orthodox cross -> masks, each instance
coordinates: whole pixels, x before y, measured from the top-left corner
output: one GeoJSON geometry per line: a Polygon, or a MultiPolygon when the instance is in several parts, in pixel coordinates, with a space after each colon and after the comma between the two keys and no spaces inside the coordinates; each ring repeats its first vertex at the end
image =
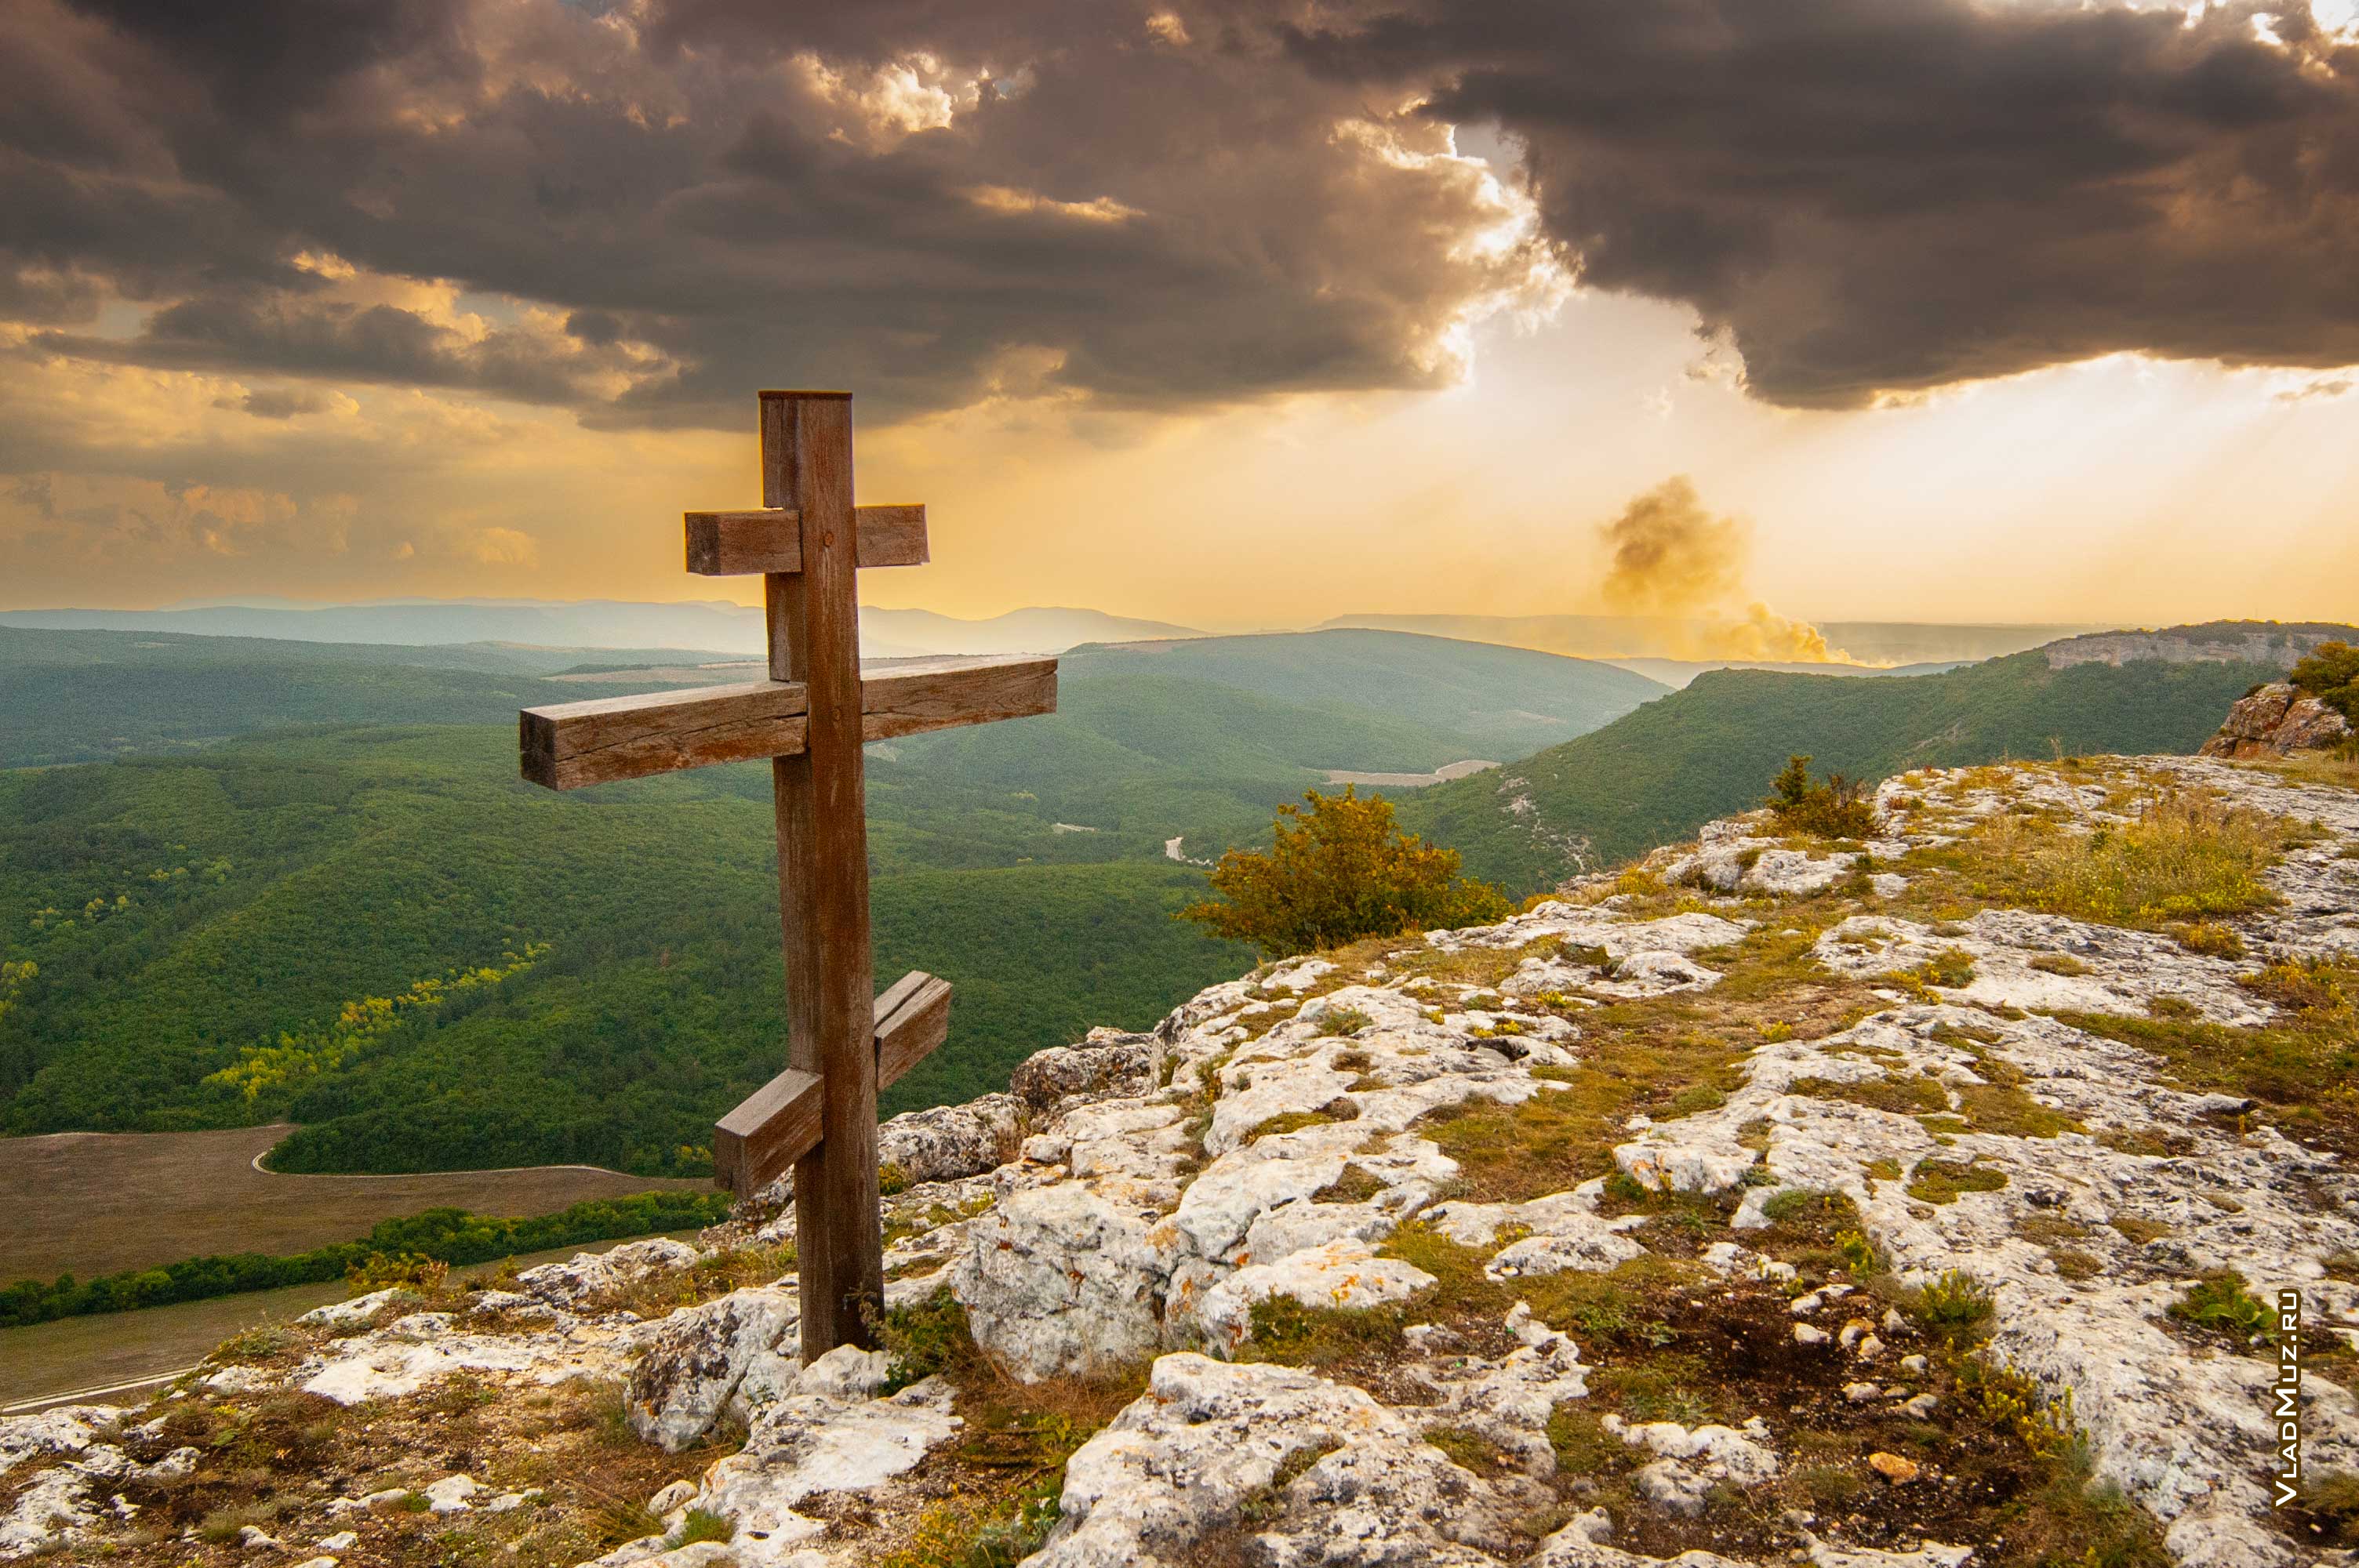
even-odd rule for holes
{"type": "Polygon", "coordinates": [[[758,395],[763,508],[684,514],[688,571],[764,576],[769,679],[757,682],[524,709],[518,722],[523,778],[559,791],[724,762],[769,758],[773,774],[788,1022],[788,1067],[718,1123],[714,1142],[716,1179],[744,1197],[791,1166],[797,1217],[802,1354],[807,1360],[845,1343],[869,1346],[883,1292],[876,1094],[946,1038],[951,987],[919,972],[873,997],[863,742],[950,727],[1055,711],[1056,660],[1027,656],[903,660],[864,673],[858,656],[855,568],[924,564],[929,555],[922,505],[854,506],[850,394],[766,390],[758,395]]]}

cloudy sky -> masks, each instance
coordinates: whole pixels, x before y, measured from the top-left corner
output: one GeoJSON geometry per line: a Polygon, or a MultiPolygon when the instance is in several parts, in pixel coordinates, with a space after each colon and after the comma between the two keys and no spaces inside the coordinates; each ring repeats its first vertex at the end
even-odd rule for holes
{"type": "Polygon", "coordinates": [[[237,5],[0,0],[0,606],[151,605],[204,597],[710,598],[734,586],[680,573],[679,510],[754,503],[754,389],[837,385],[855,392],[861,500],[929,503],[935,564],[865,579],[867,600],[969,615],[1063,603],[1221,627],[1302,623],[1345,611],[1576,612],[1606,608],[1634,524],[1669,505],[1726,550],[1704,592],[1734,614],[1756,599],[1795,616],[2025,621],[2359,616],[2359,59],[2350,5],[2179,7],[2036,0],[245,0],[237,5]]]}

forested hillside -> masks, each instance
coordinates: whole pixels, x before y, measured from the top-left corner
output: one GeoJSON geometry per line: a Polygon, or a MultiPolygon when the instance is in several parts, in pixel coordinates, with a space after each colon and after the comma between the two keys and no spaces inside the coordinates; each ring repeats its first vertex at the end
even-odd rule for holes
{"type": "MultiPolygon", "coordinates": [[[[398,1170],[583,1161],[654,1173],[701,1171],[711,1120],[781,1065],[780,968],[768,770],[745,765],[555,797],[515,781],[515,708],[698,677],[659,649],[606,657],[672,661],[618,687],[545,678],[582,651],[352,646],[114,633],[0,633],[0,755],[22,762],[146,751],[110,763],[0,773],[0,1129],[186,1128],[288,1119],[303,1124],[276,1156],[282,1169],[398,1170]]],[[[1338,770],[1415,771],[1603,721],[1658,689],[1623,672],[1563,658],[1384,633],[1344,633],[1082,652],[1066,659],[1057,716],[874,745],[868,763],[878,976],[923,967],[958,986],[951,1042],[886,1097],[893,1111],[997,1088],[1015,1060],[1105,1022],[1143,1024],[1245,956],[1169,918],[1203,883],[1164,852],[1176,837],[1198,858],[1266,835],[1275,807],[1338,770]]]]}
{"type": "Polygon", "coordinates": [[[597,690],[544,677],[589,664],[681,665],[710,656],[664,650],[537,648],[498,643],[396,646],[110,631],[46,631],[0,625],[0,767],[42,766],[128,755],[194,751],[230,737],[288,726],[423,722],[510,723],[518,707],[574,700],[597,690]]]}
{"type": "MultiPolygon", "coordinates": [[[[9,968],[0,1013],[0,1122],[8,1130],[192,1127],[288,1118],[306,1123],[281,1156],[286,1169],[420,1169],[567,1161],[694,1173],[713,1117],[783,1065],[775,850],[759,766],[553,795],[515,781],[511,731],[493,728],[377,729],[222,747],[199,758],[0,773],[0,909],[9,968]]],[[[893,1110],[999,1087],[1014,1060],[1103,1022],[1149,1023],[1174,998],[1235,968],[1243,956],[1169,918],[1201,884],[1193,871],[1154,860],[1105,860],[1092,838],[1011,815],[967,835],[879,793],[874,810],[882,863],[874,895],[879,975],[924,967],[958,986],[951,1042],[888,1097],[893,1110]],[[908,844],[955,838],[997,865],[914,871],[908,844]]]]}
{"type": "Polygon", "coordinates": [[[1488,643],[1375,630],[1326,630],[1314,633],[1202,638],[1183,642],[1137,643],[1076,648],[1064,658],[1069,678],[1095,679],[1137,670],[1236,687],[1303,706],[1373,710],[1412,721],[1456,749],[1455,756],[1503,761],[1524,755],[1605,724],[1669,689],[1663,684],[1609,664],[1488,643]]]}
{"type": "Polygon", "coordinates": [[[1862,680],[1754,671],[1715,671],[1598,730],[1503,769],[1401,796],[1403,825],[1462,851],[1469,871],[1519,892],[1547,886],[1582,866],[1609,865],[1690,833],[1705,821],[1760,803],[1771,776],[1790,752],[1812,753],[1819,766],[1872,779],[1922,764],[1948,765],[2077,752],[2189,752],[2215,729],[2227,706],[2254,683],[2280,674],[2272,666],[2236,663],[2083,665],[2058,671],[2036,650],[1934,676],[1862,680]]]}
{"type": "MultiPolygon", "coordinates": [[[[351,657],[175,644],[16,662],[15,676],[62,683],[35,705],[69,744],[103,730],[104,697],[136,690],[149,722],[253,724],[316,699],[321,718],[480,711],[480,725],[344,727],[213,741],[188,753],[0,773],[0,1130],[205,1127],[288,1119],[302,1124],[276,1157],[284,1169],[400,1170],[582,1161],[652,1173],[701,1172],[711,1120],[779,1065],[783,1026],[768,771],[745,765],[554,796],[515,780],[514,707],[618,689],[546,680],[526,650],[430,653],[513,663],[495,671],[408,662],[381,648],[351,657]]],[[[1414,772],[1623,714],[1615,723],[1489,773],[1399,797],[1405,824],[1465,852],[1469,870],[1522,892],[1560,877],[1578,848],[1593,861],[1618,860],[1756,800],[1788,751],[1854,773],[2064,750],[2190,750],[2263,667],[2219,664],[2049,666],[2036,653],[1934,676],[1864,681],[1725,672],[1629,710],[1659,688],[1617,670],[1554,656],[1377,632],[1083,649],[1067,657],[1057,716],[902,740],[869,749],[870,827],[879,980],[921,967],[957,984],[951,1042],[886,1098],[895,1111],[996,1088],[1020,1056],[1104,1022],[1137,1026],[1247,957],[1170,919],[1204,884],[1164,850],[1178,837],[1192,858],[1266,838],[1273,809],[1338,769],[1414,772]]]]}

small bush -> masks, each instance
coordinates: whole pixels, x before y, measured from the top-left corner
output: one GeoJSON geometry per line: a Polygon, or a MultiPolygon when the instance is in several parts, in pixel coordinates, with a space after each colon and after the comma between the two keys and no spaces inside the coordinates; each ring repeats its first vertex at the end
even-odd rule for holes
{"type": "Polygon", "coordinates": [[[2332,1542],[2338,1546],[2359,1544],[2359,1476],[2348,1472],[2324,1472],[2311,1475],[2303,1486],[2300,1506],[2318,1519],[2332,1542]]]}
{"type": "Polygon", "coordinates": [[[2181,946],[2197,954],[2232,959],[2242,957],[2245,952],[2245,941],[2234,927],[2214,921],[2201,921],[2180,927],[2175,934],[2181,946]]]}
{"type": "Polygon", "coordinates": [[[1800,1188],[1790,1188],[1768,1197],[1762,1206],[1761,1214],[1773,1224],[1806,1219],[1828,1214],[1852,1215],[1855,1210],[1847,1195],[1838,1193],[1800,1188]]]}
{"type": "Polygon", "coordinates": [[[1973,955],[1961,948],[1948,947],[1940,950],[1912,973],[1924,986],[1949,989],[1961,989],[1972,984],[1976,975],[1973,955]]]}
{"type": "Polygon", "coordinates": [[[1318,1033],[1321,1036],[1347,1036],[1369,1026],[1375,1022],[1367,1013],[1356,1008],[1338,1007],[1327,1010],[1318,1021],[1318,1033]]]}
{"type": "Polygon", "coordinates": [[[1995,1310],[1993,1295],[1973,1274],[1951,1269],[1920,1289],[1914,1305],[1916,1314],[1933,1336],[1952,1348],[1962,1348],[1986,1336],[1995,1310]]]}
{"type": "Polygon", "coordinates": [[[877,1338],[891,1360],[885,1391],[896,1392],[929,1376],[969,1368],[982,1359],[969,1330],[964,1310],[945,1286],[923,1302],[888,1311],[878,1325],[877,1338]]]}
{"type": "Polygon", "coordinates": [[[356,1294],[364,1294],[390,1287],[403,1287],[431,1295],[440,1290],[448,1277],[449,1263],[413,1253],[388,1254],[374,1253],[353,1264],[347,1271],[347,1282],[356,1294]]]}
{"type": "Polygon", "coordinates": [[[1837,1249],[1848,1271],[1856,1278],[1864,1279],[1879,1271],[1882,1267],[1882,1260],[1875,1248],[1863,1231],[1849,1228],[1839,1233],[1836,1238],[1837,1249]]]}
{"type": "Polygon", "coordinates": [[[1275,1295],[1252,1304],[1250,1342],[1236,1357],[1295,1366],[1323,1367],[1366,1353],[1396,1355],[1406,1346],[1404,1316],[1397,1307],[1347,1309],[1307,1306],[1288,1296],[1275,1295]]]}
{"type": "Polygon", "coordinates": [[[691,1509],[687,1513],[674,1544],[679,1546],[706,1541],[725,1542],[735,1535],[735,1528],[726,1518],[704,1509],[691,1509]]]}
{"type": "Polygon", "coordinates": [[[1947,1206],[1965,1193],[1995,1191],[2008,1184],[2005,1173],[1972,1162],[1955,1163],[1928,1160],[1919,1163],[1904,1189],[1909,1196],[1929,1204],[1947,1206]]]}
{"type": "Polygon", "coordinates": [[[2278,902],[2262,875],[2279,858],[2285,825],[2256,812],[2214,804],[2182,792],[2162,797],[2135,822],[2079,833],[2056,831],[2002,833],[1995,847],[2027,882],[2028,903],[2037,909],[2108,925],[2147,927],[2251,913],[2278,902]]]}
{"type": "Polygon", "coordinates": [[[2174,1318],[2226,1335],[2243,1343],[2277,1341],[2276,1318],[2268,1306],[2250,1294],[2242,1275],[2233,1271],[2221,1271],[2205,1276],[2190,1288],[2184,1296],[2167,1310],[2174,1318]]]}
{"type": "Polygon", "coordinates": [[[2359,724],[2359,647],[2338,641],[2322,643],[2294,665],[2288,677],[2296,687],[2314,697],[2355,724],[2359,724]]]}
{"type": "Polygon", "coordinates": [[[1245,942],[1274,957],[1339,946],[1366,937],[1495,923],[1512,908],[1496,888],[1459,876],[1459,852],[1428,845],[1396,829],[1392,805],[1380,796],[1361,800],[1348,784],[1341,796],[1305,792],[1305,806],[1281,806],[1270,851],[1229,850],[1208,877],[1217,899],[1186,906],[1177,917],[1199,923],[1221,937],[1245,942]]]}
{"type": "Polygon", "coordinates": [[[1772,781],[1772,795],[1767,805],[1780,826],[1788,831],[1825,838],[1864,838],[1875,834],[1875,819],[1873,805],[1866,795],[1866,784],[1832,772],[1823,784],[1813,783],[1810,771],[1810,755],[1793,755],[1772,781]]]}
{"type": "Polygon", "coordinates": [[[1825,1507],[1839,1507],[1848,1502],[1863,1490],[1865,1483],[1857,1475],[1838,1465],[1816,1465],[1803,1468],[1797,1476],[1798,1484],[1813,1503],[1825,1507]]]}
{"type": "Polygon", "coordinates": [[[2065,1455],[2082,1445],[2070,1389],[2051,1399],[2035,1379],[1984,1354],[1965,1357],[1957,1365],[1957,1387],[1962,1396],[1980,1407],[1982,1415],[2011,1432],[2036,1455],[2043,1457],[2065,1455]]]}

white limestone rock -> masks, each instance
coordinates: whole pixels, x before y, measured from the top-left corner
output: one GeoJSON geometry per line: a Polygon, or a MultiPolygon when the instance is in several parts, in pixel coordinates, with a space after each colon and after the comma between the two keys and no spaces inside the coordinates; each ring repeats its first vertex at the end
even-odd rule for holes
{"type": "Polygon", "coordinates": [[[401,1287],[392,1287],[364,1294],[341,1303],[333,1303],[304,1313],[297,1320],[298,1324],[332,1328],[347,1328],[366,1325],[385,1310],[407,1299],[416,1299],[412,1293],[401,1287]]]}
{"type": "Polygon", "coordinates": [[[1194,1314],[1208,1345],[1218,1354],[1233,1354],[1251,1337],[1251,1314],[1254,1304],[1281,1295],[1313,1308],[1360,1309],[1405,1300],[1435,1283],[1433,1276],[1405,1261],[1378,1258],[1364,1242],[1338,1239],[1288,1254],[1274,1264],[1250,1264],[1227,1276],[1205,1293],[1194,1314]]]}
{"type": "Polygon", "coordinates": [[[1704,1478],[1675,1458],[1662,1458],[1642,1466],[1631,1476],[1632,1487],[1643,1499],[1660,1511],[1687,1519],[1700,1516],[1707,1506],[1710,1485],[1704,1478]]]}
{"type": "Polygon", "coordinates": [[[864,1400],[875,1397],[890,1377],[890,1357],[883,1350],[865,1350],[854,1345],[841,1345],[817,1357],[803,1368],[796,1388],[798,1395],[817,1395],[846,1400],[864,1400]]]}
{"type": "Polygon", "coordinates": [[[878,1127],[879,1162],[897,1167],[911,1184],[951,1181],[984,1173],[1000,1164],[1019,1122],[1018,1098],[1005,1093],[986,1095],[961,1105],[942,1106],[895,1116],[878,1127]]]}
{"type": "Polygon", "coordinates": [[[1715,1423],[1691,1428],[1669,1421],[1631,1423],[1611,1413],[1601,1423],[1603,1429],[1632,1447],[1643,1447],[1663,1458],[1687,1462],[1709,1479],[1726,1481],[1742,1487],[1765,1484],[1775,1479],[1780,1468],[1765,1424],[1756,1418],[1742,1431],[1715,1423]]]}
{"type": "Polygon", "coordinates": [[[952,1293],[967,1310],[971,1330],[984,1349],[1024,1378],[1104,1371],[1135,1362],[1158,1346],[1161,1336],[1160,1291],[1176,1260],[1168,1228],[1150,1212],[1117,1208],[1083,1182],[1070,1180],[1006,1190],[995,1208],[969,1227],[969,1250],[950,1276],[952,1293]]]}
{"type": "Polygon", "coordinates": [[[868,1492],[915,1467],[930,1449],[952,1438],[962,1422],[952,1411],[953,1391],[940,1379],[928,1379],[886,1399],[860,1399],[817,1393],[794,1395],[761,1411],[742,1451],[714,1463],[690,1505],[728,1519],[737,1531],[731,1543],[737,1561],[746,1568],[789,1562],[794,1550],[824,1533],[825,1523],[798,1511],[796,1506],[820,1492],[868,1492]]]}
{"type": "Polygon", "coordinates": [[[586,1330],[506,1335],[456,1332],[450,1313],[413,1314],[375,1331],[327,1344],[293,1369],[287,1381],[301,1390],[350,1406],[369,1399],[401,1397],[458,1370],[510,1374],[541,1385],[613,1375],[618,1369],[629,1336],[586,1330]]]}
{"type": "Polygon", "coordinates": [[[428,1501],[430,1512],[440,1515],[471,1511],[473,1498],[481,1489],[480,1484],[470,1476],[459,1474],[443,1477],[419,1489],[428,1501]]]}
{"type": "Polygon", "coordinates": [[[1010,1079],[1010,1093],[1015,1102],[1036,1115],[1052,1112],[1075,1103],[1142,1095],[1153,1087],[1154,1044],[1148,1035],[1101,1030],[1076,1045],[1049,1048],[1036,1053],[1017,1066],[1010,1079]]]}
{"type": "Polygon", "coordinates": [[[1949,952],[1963,952],[1973,959],[1973,978],[1962,987],[1940,989],[1941,996],[1957,1000],[2041,1011],[2089,1011],[2144,1016],[2158,998],[2167,997],[2194,1007],[2212,1021],[2247,1028],[2266,1022],[2272,1009],[2235,985],[2238,965],[2189,952],[2167,935],[2126,930],[2021,910],[1993,909],[1977,912],[1953,937],[1938,935],[1930,927],[1892,916],[1854,915],[1823,933],[1813,946],[1818,961],[1839,973],[1865,976],[1917,970],[1949,952]],[[2087,972],[2064,975],[2032,967],[2041,957],[2068,959],[2087,972]]]}
{"type": "Polygon", "coordinates": [[[774,1357],[790,1360],[798,1354],[799,1294],[791,1284],[746,1288],[672,1314],[655,1326],[644,1353],[633,1367],[625,1393],[630,1424],[640,1438],[675,1454],[701,1438],[720,1417],[758,1358],[774,1357]]]}
{"type": "Polygon", "coordinates": [[[541,1265],[520,1271],[516,1281],[522,1291],[550,1304],[571,1310],[596,1296],[621,1288],[655,1272],[691,1267],[700,1255],[695,1248],[669,1238],[658,1238],[624,1244],[603,1253],[580,1252],[569,1260],[541,1265]]]}
{"type": "Polygon", "coordinates": [[[1281,1515],[1256,1541],[1273,1562],[1473,1564],[1486,1561],[1473,1548],[1506,1545],[1509,1517],[1489,1487],[1417,1439],[1408,1423],[1360,1390],[1300,1370],[1266,1365],[1233,1365],[1182,1352],[1156,1362],[1147,1391],[1073,1455],[1067,1466],[1061,1519],[1028,1568],[1180,1568],[1205,1533],[1237,1522],[1244,1503],[1266,1490],[1286,1461],[1300,1453],[1324,1453],[1283,1492],[1281,1515]]]}

